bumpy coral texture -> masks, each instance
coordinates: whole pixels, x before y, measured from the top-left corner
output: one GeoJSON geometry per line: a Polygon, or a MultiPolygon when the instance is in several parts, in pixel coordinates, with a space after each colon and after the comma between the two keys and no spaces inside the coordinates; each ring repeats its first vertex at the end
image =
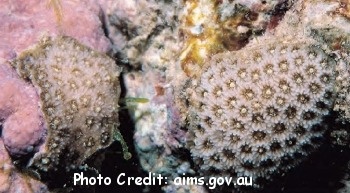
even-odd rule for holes
{"type": "Polygon", "coordinates": [[[118,125],[118,101],[120,93],[120,87],[118,78],[121,70],[108,56],[97,52],[79,43],[74,39],[69,37],[58,37],[55,39],[45,39],[38,45],[31,49],[24,52],[15,60],[12,63],[21,77],[31,82],[39,92],[41,108],[44,113],[45,121],[49,128],[47,138],[43,148],[36,154],[33,160],[32,165],[42,171],[46,171],[66,166],[67,170],[77,167],[98,150],[106,147],[111,144],[118,125]]]}
{"type": "Polygon", "coordinates": [[[221,177],[224,173],[228,175],[247,176],[252,176],[256,186],[259,186],[259,179],[269,179],[272,174],[287,170],[297,164],[301,159],[317,146],[325,128],[321,126],[324,115],[328,114],[333,104],[333,70],[335,63],[318,45],[313,44],[311,40],[287,41],[270,41],[255,45],[236,52],[229,52],[218,55],[211,61],[210,65],[203,73],[192,95],[194,106],[191,110],[193,115],[191,120],[194,124],[192,126],[193,140],[190,144],[191,152],[202,173],[214,174],[213,171],[220,171],[221,177]]]}

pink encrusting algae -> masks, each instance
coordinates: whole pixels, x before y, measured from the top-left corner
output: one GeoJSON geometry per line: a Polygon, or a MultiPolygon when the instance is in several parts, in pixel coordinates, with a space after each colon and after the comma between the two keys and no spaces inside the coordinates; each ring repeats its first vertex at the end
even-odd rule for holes
{"type": "Polygon", "coordinates": [[[43,120],[43,116],[39,106],[39,98],[33,86],[30,85],[19,78],[18,76],[10,66],[6,64],[0,64],[0,86],[1,90],[0,95],[0,119],[3,123],[2,137],[4,141],[4,143],[11,155],[18,156],[34,152],[44,139],[46,132],[46,128],[43,120]]]}

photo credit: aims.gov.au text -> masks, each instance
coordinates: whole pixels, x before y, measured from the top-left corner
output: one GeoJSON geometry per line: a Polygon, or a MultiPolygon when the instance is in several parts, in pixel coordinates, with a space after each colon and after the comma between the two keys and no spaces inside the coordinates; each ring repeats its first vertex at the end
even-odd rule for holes
{"type": "MultiPolygon", "coordinates": [[[[144,186],[142,185],[149,186],[160,185],[165,184],[169,184],[170,182],[167,177],[165,177],[160,174],[153,173],[149,172],[147,177],[130,177],[126,176],[126,173],[120,173],[114,182],[110,177],[104,177],[100,174],[96,177],[85,177],[83,171],[79,173],[74,173],[73,180],[74,186],[95,185],[99,186],[104,185],[111,186],[109,185],[126,186],[144,186]]],[[[239,177],[235,178],[231,177],[211,177],[207,179],[203,177],[193,177],[187,176],[186,177],[184,173],[182,177],[176,177],[171,181],[175,185],[206,185],[210,189],[214,189],[219,186],[228,186],[232,185],[237,186],[252,186],[253,184],[252,177],[239,177]]]]}

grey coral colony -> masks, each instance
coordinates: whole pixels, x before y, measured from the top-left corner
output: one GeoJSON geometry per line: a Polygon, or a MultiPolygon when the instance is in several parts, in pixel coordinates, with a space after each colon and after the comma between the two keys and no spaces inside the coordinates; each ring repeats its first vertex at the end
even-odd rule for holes
{"type": "Polygon", "coordinates": [[[322,136],[325,129],[322,123],[324,115],[328,114],[334,102],[334,70],[336,61],[310,39],[301,40],[285,41],[275,39],[259,44],[251,45],[237,52],[227,52],[214,56],[202,73],[201,77],[197,80],[192,81],[192,89],[188,90],[192,107],[190,107],[190,140],[189,145],[191,154],[199,168],[200,173],[209,175],[252,176],[255,186],[259,187],[259,180],[268,180],[274,174],[288,170],[319,145],[318,141],[322,136]]]}
{"type": "Polygon", "coordinates": [[[34,156],[33,165],[41,171],[56,170],[59,165],[67,166],[67,170],[73,169],[84,163],[84,161],[100,149],[108,147],[113,141],[113,136],[118,133],[117,128],[119,124],[118,117],[118,103],[120,92],[119,80],[118,80],[121,69],[106,55],[93,50],[81,44],[73,38],[62,36],[54,39],[48,38],[43,40],[36,46],[22,53],[12,64],[22,78],[31,82],[39,92],[41,103],[41,107],[44,113],[46,123],[48,127],[48,133],[44,150],[39,152],[34,156]]]}

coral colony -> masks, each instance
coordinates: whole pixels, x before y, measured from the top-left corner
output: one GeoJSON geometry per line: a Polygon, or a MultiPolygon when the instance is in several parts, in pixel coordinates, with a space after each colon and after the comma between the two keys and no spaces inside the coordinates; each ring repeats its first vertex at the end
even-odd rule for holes
{"type": "Polygon", "coordinates": [[[309,39],[294,41],[284,41],[278,40],[260,42],[236,52],[230,52],[216,55],[212,60],[208,68],[204,70],[199,81],[193,83],[194,91],[191,96],[193,103],[191,110],[191,119],[192,143],[190,147],[191,153],[202,173],[207,174],[214,170],[222,171],[216,175],[238,174],[236,176],[253,176],[255,182],[259,178],[270,178],[271,174],[286,170],[294,166],[303,157],[309,154],[311,149],[318,146],[318,141],[325,129],[321,124],[323,115],[327,115],[334,101],[333,96],[335,61],[324,52],[319,45],[309,39]]]}
{"type": "Polygon", "coordinates": [[[67,170],[74,169],[79,166],[96,151],[110,145],[118,134],[117,129],[119,124],[118,119],[118,103],[120,91],[119,82],[118,78],[121,70],[110,58],[87,47],[82,45],[72,38],[66,37],[58,37],[53,40],[49,38],[41,41],[37,46],[22,53],[12,64],[22,78],[31,82],[38,91],[40,98],[40,105],[44,113],[45,123],[48,127],[48,131],[43,151],[37,153],[34,157],[32,165],[42,171],[54,170],[61,163],[60,168],[63,162],[67,170]]]}
{"type": "MultiPolygon", "coordinates": [[[[310,19],[303,22],[293,23],[299,19],[294,13],[299,9],[298,4],[286,14],[284,19],[272,34],[267,34],[251,42],[239,51],[218,53],[204,66],[198,79],[192,79],[190,85],[185,85],[190,101],[188,119],[190,134],[188,141],[188,147],[201,175],[208,176],[253,176],[254,188],[262,188],[269,181],[294,167],[319,146],[327,125],[323,122],[325,117],[332,110],[336,110],[334,104],[339,104],[343,107],[347,96],[342,90],[347,90],[348,85],[344,78],[348,73],[346,54],[328,47],[329,43],[322,42],[316,32],[320,33],[324,29],[310,30],[310,19]]],[[[338,108],[344,112],[346,108],[338,108]]]]}

